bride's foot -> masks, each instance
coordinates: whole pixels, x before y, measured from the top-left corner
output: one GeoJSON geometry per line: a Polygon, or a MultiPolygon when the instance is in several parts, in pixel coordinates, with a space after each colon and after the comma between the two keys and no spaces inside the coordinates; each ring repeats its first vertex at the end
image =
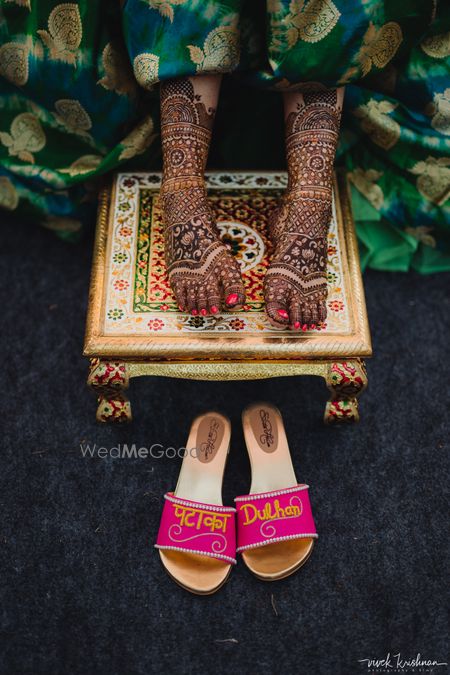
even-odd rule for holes
{"type": "Polygon", "coordinates": [[[327,293],[326,276],[327,254],[327,233],[331,210],[331,200],[319,200],[287,192],[283,198],[281,205],[274,214],[271,228],[275,246],[274,254],[265,278],[264,289],[267,315],[272,325],[278,328],[289,327],[294,330],[314,328],[326,318],[326,301],[327,293]]]}
{"type": "Polygon", "coordinates": [[[275,246],[273,257],[265,278],[264,289],[267,316],[274,327],[301,330],[314,327],[325,320],[327,291],[326,277],[327,255],[327,236],[331,213],[333,163],[337,144],[342,100],[341,90],[332,90],[323,92],[285,95],[285,105],[287,110],[286,131],[286,145],[289,181],[286,193],[270,224],[271,237],[275,246]]]}
{"type": "Polygon", "coordinates": [[[170,283],[179,307],[196,315],[216,314],[222,306],[237,308],[244,303],[245,293],[238,263],[220,240],[212,210],[208,202],[204,179],[204,173],[211,137],[211,133],[220,83],[220,76],[200,76],[168,81],[161,84],[161,122],[163,161],[163,181],[161,191],[161,200],[165,231],[165,252],[170,283]]]}
{"type": "Polygon", "coordinates": [[[216,227],[214,215],[208,202],[204,186],[200,184],[189,187],[182,186],[177,190],[168,189],[163,183],[162,194],[162,205],[165,224],[165,253],[170,283],[180,309],[196,315],[216,314],[223,305],[229,308],[237,308],[244,304],[245,294],[238,263],[220,239],[216,227]]]}

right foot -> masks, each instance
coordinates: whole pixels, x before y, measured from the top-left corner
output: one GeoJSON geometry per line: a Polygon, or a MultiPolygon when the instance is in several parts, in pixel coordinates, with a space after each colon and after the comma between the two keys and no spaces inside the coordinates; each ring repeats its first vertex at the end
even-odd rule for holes
{"type": "Polygon", "coordinates": [[[213,212],[208,202],[204,179],[204,171],[209,148],[215,110],[205,106],[189,77],[163,83],[161,89],[161,124],[164,170],[161,191],[162,208],[165,227],[165,253],[170,283],[180,309],[204,316],[210,312],[215,315],[222,306],[237,308],[245,302],[245,292],[238,262],[220,240],[213,212]]]}
{"type": "Polygon", "coordinates": [[[208,202],[205,187],[201,185],[180,188],[172,191],[163,184],[161,194],[163,215],[165,224],[165,253],[170,283],[180,309],[196,315],[216,314],[221,307],[236,308],[244,304],[245,293],[238,262],[220,240],[212,209],[208,202]]]}

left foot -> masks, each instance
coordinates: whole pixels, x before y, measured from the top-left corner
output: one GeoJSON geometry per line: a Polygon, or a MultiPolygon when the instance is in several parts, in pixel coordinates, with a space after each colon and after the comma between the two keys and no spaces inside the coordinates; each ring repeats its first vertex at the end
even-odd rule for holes
{"type": "Polygon", "coordinates": [[[287,193],[283,197],[281,205],[274,214],[271,225],[272,238],[275,244],[275,251],[264,281],[264,291],[267,315],[271,324],[278,328],[284,328],[288,326],[293,330],[305,330],[324,321],[326,317],[327,284],[326,279],[327,251],[327,234],[331,211],[331,199],[320,199],[287,193]]]}
{"type": "Polygon", "coordinates": [[[296,331],[314,327],[325,320],[327,291],[326,275],[327,257],[327,236],[331,213],[333,164],[338,138],[340,115],[336,90],[313,93],[304,93],[296,111],[289,113],[286,123],[286,142],[289,183],[281,204],[272,217],[270,229],[275,248],[274,254],[264,282],[264,293],[268,318],[273,326],[279,328],[290,328],[296,331]]]}

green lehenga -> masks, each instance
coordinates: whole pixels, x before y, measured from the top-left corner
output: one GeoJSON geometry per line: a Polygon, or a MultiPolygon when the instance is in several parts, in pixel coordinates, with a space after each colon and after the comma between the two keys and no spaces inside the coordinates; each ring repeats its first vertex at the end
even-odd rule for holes
{"type": "Polygon", "coordinates": [[[213,156],[222,166],[254,168],[280,168],[282,137],[279,96],[272,93],[292,87],[346,86],[344,118],[338,161],[348,171],[363,265],[390,270],[415,269],[424,273],[450,269],[450,15],[443,2],[378,0],[213,0],[126,0],[121,8],[119,0],[64,2],[53,0],[0,0],[0,207],[57,230],[62,236],[72,237],[92,215],[97,178],[113,169],[157,169],[160,163],[158,82],[167,78],[211,72],[234,73],[240,97],[222,102],[224,109],[239,106],[239,127],[222,123],[213,156]],[[267,130],[274,129],[262,160],[260,138],[267,138],[267,130]]]}

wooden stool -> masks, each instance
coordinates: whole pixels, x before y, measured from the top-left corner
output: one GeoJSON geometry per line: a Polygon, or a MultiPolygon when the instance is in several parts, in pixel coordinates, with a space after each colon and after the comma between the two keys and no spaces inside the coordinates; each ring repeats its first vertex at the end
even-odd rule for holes
{"type": "Polygon", "coordinates": [[[162,376],[203,380],[245,380],[298,375],[315,375],[323,377],[331,394],[325,409],[324,422],[358,421],[358,396],[368,384],[363,358],[371,355],[371,344],[355,232],[345,177],[335,179],[333,213],[328,238],[328,314],[326,322],[307,332],[295,333],[273,329],[265,318],[262,290],[270,249],[267,228],[268,217],[287,184],[286,173],[233,173],[211,172],[207,176],[207,186],[223,240],[227,241],[241,265],[247,293],[247,302],[242,310],[204,317],[180,313],[174,300],[165,274],[163,229],[158,199],[161,174],[119,173],[100,197],[84,352],[90,359],[89,385],[98,396],[97,420],[101,422],[131,420],[131,406],[126,392],[131,378],[139,376],[162,376]]]}

